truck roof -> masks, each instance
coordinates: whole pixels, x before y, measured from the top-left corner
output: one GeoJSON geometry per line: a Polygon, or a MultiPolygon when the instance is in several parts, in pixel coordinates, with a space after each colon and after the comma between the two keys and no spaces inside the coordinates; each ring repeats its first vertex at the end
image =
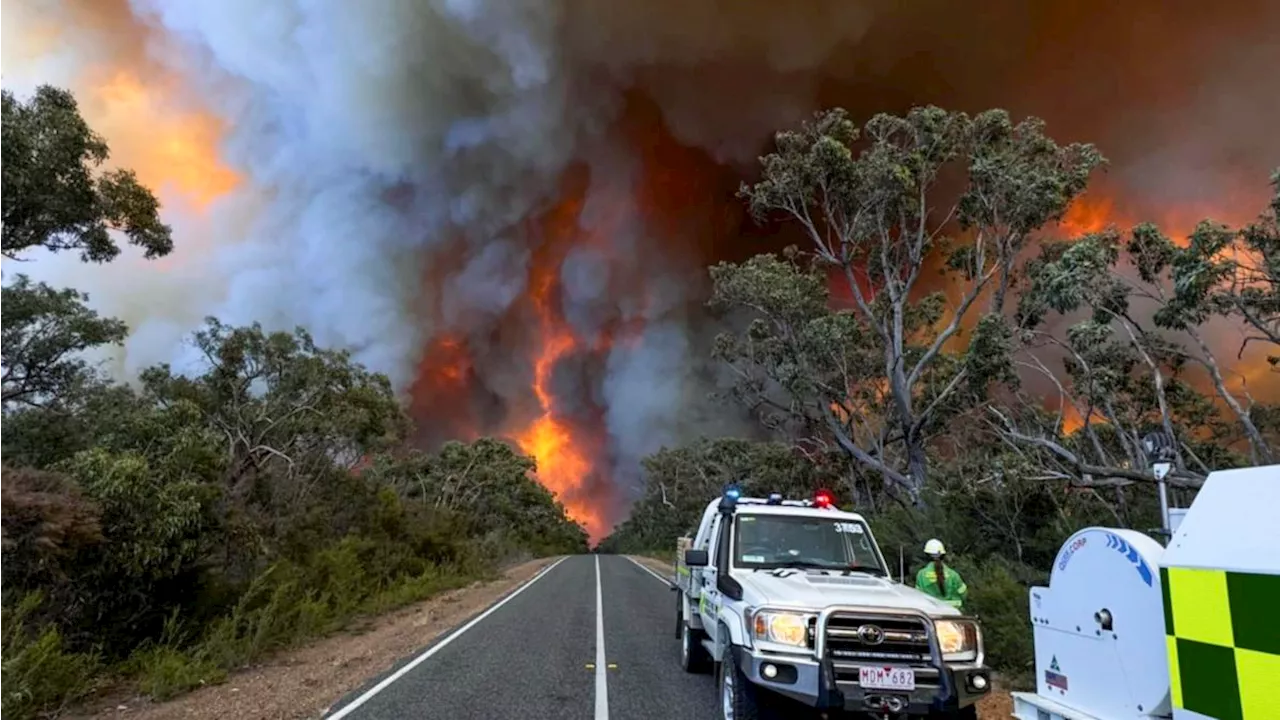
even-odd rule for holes
{"type": "MultiPolygon", "coordinates": [[[[802,504],[766,504],[766,499],[754,498],[739,498],[736,503],[735,514],[751,514],[793,516],[819,517],[867,522],[860,514],[853,512],[802,504]]],[[[707,509],[709,514],[721,501],[717,498],[709,503],[707,509]]],[[[704,517],[711,516],[707,513],[704,517]]],[[[791,503],[795,501],[785,501],[791,503]]]]}
{"type": "Polygon", "coordinates": [[[760,505],[740,505],[737,510],[737,514],[786,515],[836,518],[846,520],[853,520],[866,521],[860,514],[831,508],[792,506],[760,505]]]}

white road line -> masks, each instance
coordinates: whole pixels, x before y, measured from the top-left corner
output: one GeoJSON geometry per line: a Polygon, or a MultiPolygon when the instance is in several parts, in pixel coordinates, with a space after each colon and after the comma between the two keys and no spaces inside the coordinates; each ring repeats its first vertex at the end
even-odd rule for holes
{"type": "Polygon", "coordinates": [[[595,558],[596,574],[596,612],[597,616],[596,631],[595,697],[595,720],[608,720],[607,673],[604,632],[602,591],[599,554],[595,558]]]}
{"type": "Polygon", "coordinates": [[[332,715],[328,716],[328,720],[337,720],[347,716],[383,690],[444,648],[460,636],[519,595],[550,572],[567,558],[562,558],[544,569],[490,608],[428,649],[408,663],[332,715]]]}
{"type": "Polygon", "coordinates": [[[672,581],[663,577],[642,563],[634,559],[629,556],[625,556],[627,560],[665,584],[669,586],[675,585],[672,581]]]}

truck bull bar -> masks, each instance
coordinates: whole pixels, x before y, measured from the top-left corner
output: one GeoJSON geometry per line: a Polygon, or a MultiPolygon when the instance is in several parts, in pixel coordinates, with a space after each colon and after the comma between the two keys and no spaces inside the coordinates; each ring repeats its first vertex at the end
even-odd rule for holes
{"type": "MultiPolygon", "coordinates": [[[[827,628],[833,615],[853,615],[870,619],[881,618],[889,619],[908,618],[919,620],[924,628],[927,636],[932,665],[940,669],[943,665],[943,660],[933,623],[934,619],[922,611],[890,609],[882,607],[855,605],[837,605],[826,607],[818,613],[815,629],[814,648],[815,657],[821,661],[827,657],[827,628]]],[[[979,634],[979,642],[978,665],[982,660],[981,638],[979,634]]]]}

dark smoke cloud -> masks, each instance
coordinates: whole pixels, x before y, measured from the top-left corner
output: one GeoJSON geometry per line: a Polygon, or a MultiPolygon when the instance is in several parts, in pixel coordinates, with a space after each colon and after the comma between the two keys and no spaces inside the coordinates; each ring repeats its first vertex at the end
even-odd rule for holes
{"type": "MultiPolygon", "coordinates": [[[[558,283],[559,312],[585,343],[622,326],[643,328],[623,343],[575,358],[557,386],[565,413],[579,422],[597,421],[618,481],[634,481],[639,458],[664,444],[734,426],[725,410],[707,405],[706,337],[700,315],[707,261],[770,247],[772,231],[747,224],[732,189],[775,131],[826,105],[841,104],[862,115],[928,102],[976,112],[996,105],[1045,117],[1060,140],[1095,140],[1114,162],[1101,186],[1142,212],[1165,212],[1171,203],[1235,209],[1259,207],[1267,170],[1280,160],[1275,68],[1280,66],[1280,4],[1258,0],[1211,4],[1177,0],[1152,5],[1105,0],[894,3],[887,0],[799,1],[307,0],[133,0],[132,16],[99,3],[47,1],[26,6],[25,16],[59,17],[77,42],[52,49],[69,64],[153,66],[184,80],[185,93],[228,121],[225,160],[246,177],[243,187],[205,216],[180,219],[212,244],[164,276],[126,263],[85,276],[72,262],[47,262],[45,274],[112,291],[96,298],[135,327],[122,368],[186,358],[178,339],[204,314],[311,329],[322,343],[349,347],[405,390],[442,360],[422,355],[444,333],[465,339],[473,365],[468,420],[497,429],[530,413],[531,348],[538,320],[529,301],[531,270],[552,262],[558,283]],[[582,171],[577,210],[556,224],[531,220],[563,208],[566,168],[582,171]]],[[[418,409],[429,427],[444,413],[432,406],[418,409]]]]}

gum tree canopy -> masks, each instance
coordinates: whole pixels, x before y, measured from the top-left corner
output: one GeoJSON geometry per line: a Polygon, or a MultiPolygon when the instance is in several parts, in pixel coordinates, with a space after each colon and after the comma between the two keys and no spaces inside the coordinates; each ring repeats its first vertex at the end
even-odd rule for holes
{"type": "Polygon", "coordinates": [[[789,427],[816,442],[833,442],[857,464],[917,499],[928,478],[927,441],[944,420],[985,394],[991,381],[1012,378],[1007,355],[1011,334],[1003,313],[1018,254],[1034,231],[1061,215],[1104,159],[1091,144],[1059,145],[1045,134],[1043,121],[1033,118],[1014,124],[1006,112],[997,109],[974,116],[924,106],[901,116],[877,114],[860,131],[840,109],[824,112],[797,130],[777,133],[775,151],[762,159],[763,178],[740,192],[758,219],[775,215],[800,224],[810,243],[804,258],[759,256],[743,264],[722,263],[712,270],[715,306],[748,312],[756,319],[747,331],[721,337],[717,353],[738,372],[737,395],[774,427],[789,427]],[[987,311],[969,336],[967,351],[956,356],[943,352],[984,297],[987,311]],[[830,311],[826,280],[834,274],[850,297],[849,309],[830,311]]]}

